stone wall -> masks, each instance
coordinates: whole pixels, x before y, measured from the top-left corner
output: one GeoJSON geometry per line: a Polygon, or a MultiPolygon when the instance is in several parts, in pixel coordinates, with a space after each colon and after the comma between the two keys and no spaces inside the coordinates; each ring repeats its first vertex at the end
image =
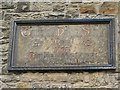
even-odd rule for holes
{"type": "MultiPolygon", "coordinates": [[[[11,2],[0,2],[0,16],[1,14],[0,23],[0,89],[5,88],[56,88],[118,88],[120,80],[118,76],[120,69],[117,64],[120,64],[120,55],[119,51],[120,47],[120,31],[118,25],[120,26],[120,20],[118,24],[118,15],[120,19],[120,13],[119,15],[118,12],[118,2],[67,2],[13,2],[9,0],[11,2]],[[33,20],[42,19],[55,19],[74,18],[95,18],[110,17],[114,17],[116,20],[116,48],[117,46],[116,55],[116,64],[117,68],[116,71],[107,70],[101,71],[92,71],[86,72],[88,71],[72,72],[57,72],[59,71],[53,72],[43,72],[45,73],[39,72],[8,72],[7,69],[8,56],[9,42],[9,35],[11,31],[11,22],[16,19],[22,19],[20,20],[26,19],[24,20],[31,19],[35,19],[33,20]]],[[[120,8],[120,4],[119,2],[119,6],[120,8]]]]}

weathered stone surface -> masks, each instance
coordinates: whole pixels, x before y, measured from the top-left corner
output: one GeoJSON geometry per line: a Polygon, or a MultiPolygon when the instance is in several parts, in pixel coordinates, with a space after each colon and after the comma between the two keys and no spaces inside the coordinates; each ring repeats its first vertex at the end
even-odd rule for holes
{"type": "Polygon", "coordinates": [[[41,85],[39,83],[35,82],[36,83],[32,83],[31,87],[32,85],[32,88],[40,88],[41,85]]]}
{"type": "Polygon", "coordinates": [[[82,25],[59,25],[45,26],[41,25],[35,26],[34,25],[28,26],[18,26],[19,33],[18,34],[18,48],[15,48],[20,52],[17,52],[17,60],[16,58],[17,63],[14,65],[19,66],[37,66],[48,66],[46,67],[52,66],[70,65],[68,66],[75,65],[86,65],[95,64],[93,65],[107,64],[108,62],[106,58],[108,58],[107,55],[107,47],[106,49],[107,42],[106,42],[108,39],[106,35],[107,35],[105,30],[107,30],[107,25],[96,24],[96,25],[91,24],[91,25],[86,24],[82,25]],[[100,29],[98,31],[98,28],[102,28],[100,29]],[[96,35],[92,35],[95,34],[96,32],[96,35]],[[37,35],[36,33],[37,31],[37,35]],[[24,51],[23,49],[24,47],[24,51]]]}
{"type": "Polygon", "coordinates": [[[5,9],[14,9],[16,7],[14,5],[16,4],[14,3],[13,2],[9,0],[4,0],[6,1],[2,2],[2,7],[0,8],[5,9]]]}
{"type": "Polygon", "coordinates": [[[70,3],[66,4],[65,15],[66,18],[75,18],[79,17],[79,13],[78,4],[68,4],[70,3]]]}
{"type": "Polygon", "coordinates": [[[2,90],[2,88],[9,88],[9,86],[1,81],[0,82],[0,90],[2,90]]]}
{"type": "Polygon", "coordinates": [[[4,20],[0,20],[0,27],[4,27],[4,28],[8,27],[8,24],[6,23],[9,23],[4,20]]]}
{"type": "Polygon", "coordinates": [[[86,4],[88,5],[84,4],[81,4],[80,6],[80,10],[81,14],[96,14],[96,9],[94,5],[92,4],[86,4]]]}
{"type": "Polygon", "coordinates": [[[30,10],[31,12],[35,12],[48,11],[52,11],[52,4],[50,3],[37,2],[31,2],[30,5],[30,10]]]}
{"type": "Polygon", "coordinates": [[[66,12],[66,16],[64,17],[70,18],[74,18],[79,16],[79,14],[78,10],[74,9],[70,8],[72,9],[68,9],[66,12]]]}
{"type": "Polygon", "coordinates": [[[21,82],[17,84],[17,88],[31,88],[31,86],[29,82],[21,82]]]}
{"type": "MultiPolygon", "coordinates": [[[[110,17],[108,16],[103,16],[106,15],[117,15],[119,14],[117,10],[117,3],[115,2],[105,2],[99,7],[99,2],[91,2],[94,0],[85,0],[81,3],[77,2],[73,2],[77,0],[72,0],[66,3],[42,3],[44,2],[29,3],[25,2],[17,4],[13,4],[12,2],[3,3],[3,8],[0,12],[1,17],[0,19],[4,19],[5,21],[2,26],[0,24],[0,29],[5,32],[0,32],[0,90],[3,88],[9,88],[7,87],[14,88],[62,88],[82,88],[80,87],[87,88],[114,88],[118,88],[119,82],[118,84],[118,80],[120,83],[120,77],[119,79],[116,71],[116,73],[109,71],[105,71],[81,72],[74,72],[64,73],[66,72],[59,73],[49,72],[44,73],[40,72],[30,72],[22,73],[18,72],[16,73],[7,71],[7,60],[8,50],[8,46],[6,46],[8,42],[9,31],[11,31],[11,29],[9,29],[11,21],[13,20],[20,19],[24,20],[28,19],[32,20],[33,19],[46,19],[51,18],[49,19],[64,18],[87,18],[85,17],[94,18],[99,18],[110,17]],[[85,5],[84,6],[83,10],[80,10],[81,5],[85,5]],[[100,9],[100,15],[96,14],[100,9]],[[88,6],[91,5],[95,5],[95,7],[93,6],[88,6]],[[97,6],[97,11],[96,9],[97,6]]],[[[120,56],[120,55],[117,55],[118,59],[119,62],[120,56]]],[[[119,49],[116,50],[118,50],[117,52],[119,53],[119,49]]],[[[116,20],[118,19],[115,16],[116,20]]],[[[118,24],[116,21],[116,25],[118,24]]],[[[119,36],[119,35],[120,34],[116,35],[119,36]]],[[[120,45],[117,46],[120,47],[120,45]]],[[[8,1],[10,0],[5,0],[8,1]]],[[[61,1],[63,0],[58,0],[61,1]]],[[[120,62],[119,65],[120,67],[120,62]]]]}
{"type": "Polygon", "coordinates": [[[9,32],[7,27],[6,29],[2,30],[4,34],[4,37],[1,39],[8,39],[10,35],[10,30],[9,32]]]}
{"type": "Polygon", "coordinates": [[[9,43],[9,39],[0,39],[0,44],[5,44],[9,43]]]}
{"type": "Polygon", "coordinates": [[[9,75],[9,78],[8,75],[6,75],[2,76],[1,81],[5,83],[9,83],[12,82],[16,83],[16,82],[20,81],[18,77],[14,74],[13,75],[9,75]]]}
{"type": "Polygon", "coordinates": [[[83,82],[77,82],[75,83],[74,83],[72,87],[75,88],[80,88],[81,86],[82,84],[83,86],[83,82]]]}
{"type": "Polygon", "coordinates": [[[8,74],[7,65],[3,65],[2,68],[2,75],[4,75],[8,74]]]}
{"type": "Polygon", "coordinates": [[[9,52],[0,52],[0,56],[6,56],[8,53],[9,52]]]}
{"type": "MultiPolygon", "coordinates": [[[[83,3],[89,3],[94,2],[94,0],[82,0],[83,3]]],[[[96,0],[95,2],[102,1],[100,0],[96,0]]]]}
{"type": "MultiPolygon", "coordinates": [[[[47,11],[42,11],[44,12],[29,12],[25,13],[25,12],[21,14],[22,13],[6,13],[5,15],[5,19],[8,23],[9,25],[11,22],[11,21],[16,19],[19,20],[25,20],[23,19],[28,20],[35,19],[33,20],[38,19],[36,20],[41,19],[47,19],[51,16],[53,12],[49,11],[51,12],[47,11]]],[[[58,16],[62,14],[60,12],[59,14],[57,13],[58,16]]]]}
{"type": "MultiPolygon", "coordinates": [[[[69,83],[61,83],[63,82],[59,83],[55,82],[50,82],[47,86],[50,88],[71,88],[73,86],[69,83]]],[[[46,87],[46,86],[45,85],[45,87],[46,87]]]]}
{"type": "Polygon", "coordinates": [[[65,8],[65,4],[57,4],[53,5],[53,12],[64,12],[65,8]]]}
{"type": "Polygon", "coordinates": [[[72,74],[68,74],[68,82],[71,82],[73,84],[76,82],[80,81],[83,82],[84,78],[84,77],[83,73],[70,73],[72,74]]]}
{"type": "Polygon", "coordinates": [[[1,61],[2,59],[2,64],[6,64],[8,60],[8,53],[7,55],[3,55],[1,61]]]}
{"type": "Polygon", "coordinates": [[[2,20],[4,16],[4,11],[2,10],[0,10],[0,20],[2,20]]]}
{"type": "Polygon", "coordinates": [[[58,81],[63,81],[63,82],[67,81],[69,77],[68,77],[67,73],[49,73],[51,74],[47,74],[49,80],[58,81]]]}
{"type": "Polygon", "coordinates": [[[84,78],[84,82],[87,83],[91,80],[90,79],[89,73],[85,73],[84,78]]]}
{"type": "Polygon", "coordinates": [[[0,48],[0,49],[1,52],[5,52],[9,50],[8,49],[9,45],[7,44],[2,44],[0,48]]]}
{"type": "Polygon", "coordinates": [[[4,32],[3,34],[2,30],[0,30],[0,38],[1,40],[4,36],[4,32]]]}
{"type": "Polygon", "coordinates": [[[25,82],[38,81],[42,81],[46,80],[45,77],[47,76],[41,73],[25,73],[21,75],[18,77],[22,79],[20,79],[21,82],[25,82]]]}
{"type": "Polygon", "coordinates": [[[56,16],[56,17],[60,16],[64,16],[64,13],[62,13],[52,12],[48,14],[51,16],[56,16]]]}
{"type": "MultiPolygon", "coordinates": [[[[23,19],[30,19],[31,18],[32,19],[32,17],[29,16],[34,15],[32,13],[22,13],[22,14],[21,13],[6,13],[4,19],[5,19],[5,21],[7,21],[9,25],[12,23],[13,20],[15,20],[15,19],[22,19],[23,20],[23,19]]],[[[35,13],[34,14],[35,14],[35,13]]]]}
{"type": "Polygon", "coordinates": [[[30,2],[18,2],[17,5],[16,12],[22,12],[29,11],[29,6],[30,2]]]}
{"type": "Polygon", "coordinates": [[[116,2],[105,2],[101,5],[100,12],[101,14],[110,15],[116,15],[118,12],[118,3],[116,2]]]}

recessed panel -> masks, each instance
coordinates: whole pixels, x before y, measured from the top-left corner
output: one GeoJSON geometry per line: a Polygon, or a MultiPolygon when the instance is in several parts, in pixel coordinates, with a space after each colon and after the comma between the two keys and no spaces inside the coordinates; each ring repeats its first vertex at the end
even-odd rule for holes
{"type": "Polygon", "coordinates": [[[71,23],[66,21],[62,23],[58,20],[59,24],[52,22],[52,24],[48,21],[44,23],[40,22],[34,23],[20,23],[16,24],[15,31],[15,38],[14,43],[15,41],[14,48],[14,54],[13,63],[10,63],[14,66],[19,68],[20,67],[28,68],[26,67],[38,68],[59,68],[57,67],[62,68],[67,67],[68,69],[72,67],[73,68],[79,67],[80,68],[84,66],[84,68],[89,66],[92,67],[107,66],[111,64],[113,56],[110,55],[114,53],[110,48],[113,48],[114,35],[113,30],[110,30],[110,23],[108,22],[104,23],[106,22],[101,23],[98,19],[97,23],[93,23],[94,20],[88,23],[88,21],[81,23],[80,21],[76,23],[72,20],[71,23]]]}

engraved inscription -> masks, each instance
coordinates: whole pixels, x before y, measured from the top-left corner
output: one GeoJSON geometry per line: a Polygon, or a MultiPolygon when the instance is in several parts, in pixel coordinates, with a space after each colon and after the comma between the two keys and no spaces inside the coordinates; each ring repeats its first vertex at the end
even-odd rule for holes
{"type": "Polygon", "coordinates": [[[108,39],[108,24],[82,24],[80,25],[30,25],[32,26],[25,25],[17,26],[18,32],[18,44],[17,52],[18,50],[17,57],[16,66],[37,66],[35,67],[57,66],[82,65],[95,65],[108,64],[108,39]]]}

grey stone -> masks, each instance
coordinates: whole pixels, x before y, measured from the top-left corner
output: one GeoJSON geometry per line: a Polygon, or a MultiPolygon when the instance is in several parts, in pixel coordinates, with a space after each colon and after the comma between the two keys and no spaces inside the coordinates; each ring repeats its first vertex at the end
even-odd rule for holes
{"type": "Polygon", "coordinates": [[[14,4],[15,5],[12,1],[13,0],[4,0],[6,1],[2,2],[2,9],[14,9],[15,8],[14,4]]]}
{"type": "Polygon", "coordinates": [[[2,30],[0,30],[0,38],[1,40],[4,36],[4,32],[3,34],[2,30]]]}
{"type": "Polygon", "coordinates": [[[9,45],[7,44],[2,44],[0,48],[0,49],[1,52],[5,52],[9,50],[8,49],[9,45]]]}
{"type": "Polygon", "coordinates": [[[9,88],[9,87],[5,82],[4,84],[1,80],[0,83],[0,90],[2,90],[2,88],[9,88]]]}
{"type": "Polygon", "coordinates": [[[0,44],[5,44],[9,43],[9,39],[0,39],[0,44]]]}
{"type": "Polygon", "coordinates": [[[5,66],[2,66],[2,75],[4,75],[8,74],[7,65],[3,65],[5,66]]]}
{"type": "Polygon", "coordinates": [[[30,5],[30,11],[33,12],[37,12],[48,11],[52,11],[52,5],[50,3],[46,2],[47,3],[41,2],[31,2],[30,5]]]}
{"type": "Polygon", "coordinates": [[[6,83],[15,82],[13,83],[18,82],[20,81],[19,77],[18,77],[14,74],[10,75],[3,75],[1,79],[2,82],[6,83]]]}
{"type": "Polygon", "coordinates": [[[4,55],[6,56],[2,56],[2,64],[6,64],[8,60],[8,55],[4,55]]]}
{"type": "Polygon", "coordinates": [[[68,18],[78,18],[79,17],[79,13],[78,10],[74,9],[70,8],[72,9],[68,9],[66,12],[66,13],[65,17],[68,18]]]}
{"type": "Polygon", "coordinates": [[[22,12],[29,11],[29,8],[30,2],[19,2],[18,1],[17,6],[16,12],[22,12]]]}
{"type": "Polygon", "coordinates": [[[65,8],[65,5],[63,4],[55,4],[57,5],[53,5],[53,12],[64,12],[65,8]]]}
{"type": "Polygon", "coordinates": [[[39,84],[37,83],[33,83],[32,86],[32,88],[40,88],[39,84]]]}

